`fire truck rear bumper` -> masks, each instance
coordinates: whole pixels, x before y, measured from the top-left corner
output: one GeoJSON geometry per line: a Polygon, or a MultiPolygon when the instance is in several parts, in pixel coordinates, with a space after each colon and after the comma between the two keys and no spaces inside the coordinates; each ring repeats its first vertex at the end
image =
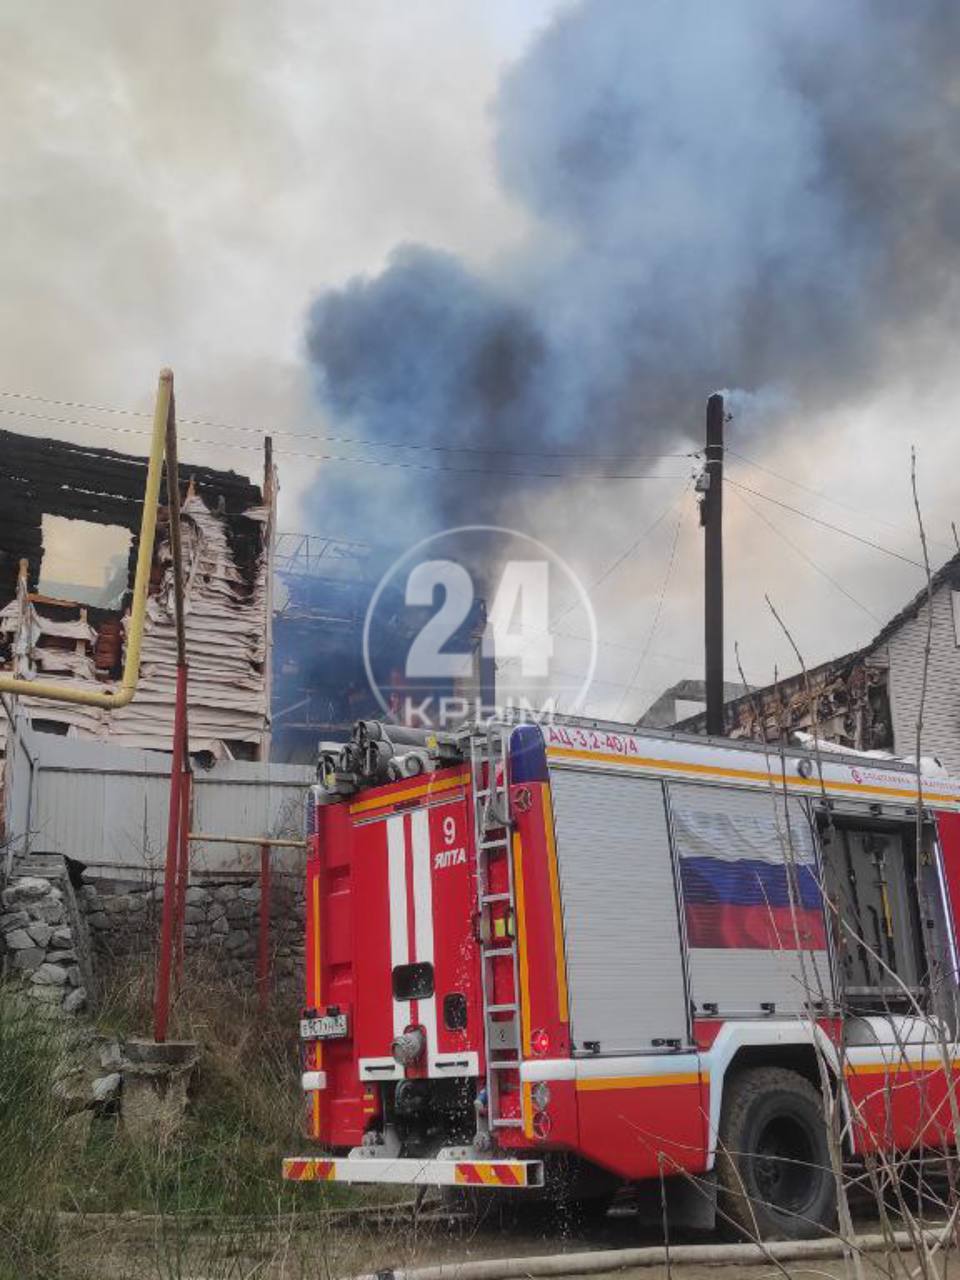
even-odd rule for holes
{"type": "Polygon", "coordinates": [[[472,1161],[446,1159],[421,1160],[413,1158],[340,1158],[292,1157],[283,1159],[283,1178],[290,1181],[457,1186],[524,1189],[543,1186],[543,1164],[539,1161],[502,1160],[472,1161]]]}

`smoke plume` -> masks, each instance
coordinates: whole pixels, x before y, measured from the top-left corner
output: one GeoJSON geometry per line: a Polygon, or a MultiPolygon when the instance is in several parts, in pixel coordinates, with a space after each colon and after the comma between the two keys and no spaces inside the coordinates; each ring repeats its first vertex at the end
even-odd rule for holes
{"type": "Polygon", "coordinates": [[[503,78],[495,103],[498,179],[530,215],[530,231],[519,249],[483,272],[422,244],[399,246],[382,272],[319,295],[309,316],[308,345],[321,399],[337,422],[385,447],[368,455],[406,464],[405,468],[357,467],[317,486],[324,527],[402,537],[476,519],[517,518],[516,498],[564,486],[552,473],[616,470],[616,464],[564,460],[565,453],[621,456],[633,471],[654,468],[641,459],[700,439],[703,400],[717,386],[737,387],[769,407],[758,430],[775,431],[784,419],[864,391],[910,360],[935,359],[953,324],[960,231],[960,7],[952,0],[723,0],[585,0],[559,16],[503,78]],[[454,446],[505,451],[501,456],[447,451],[454,446]]]}

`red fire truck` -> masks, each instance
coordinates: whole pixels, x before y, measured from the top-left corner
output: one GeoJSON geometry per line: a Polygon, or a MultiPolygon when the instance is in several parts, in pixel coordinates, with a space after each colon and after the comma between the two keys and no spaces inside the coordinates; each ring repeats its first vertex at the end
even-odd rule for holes
{"type": "Polygon", "coordinates": [[[917,768],[879,756],[818,752],[583,723],[491,724],[447,737],[361,721],[347,746],[324,753],[308,807],[306,1006],[301,1024],[308,1135],[321,1149],[283,1162],[286,1179],[434,1185],[544,1195],[562,1169],[575,1197],[603,1197],[619,1184],[675,1177],[713,1192],[724,1220],[770,1235],[805,1237],[830,1226],[836,1204],[823,1098],[833,1091],[844,1160],[875,1152],[953,1145],[953,1100],[960,911],[960,784],[936,773],[922,777],[923,813],[917,824],[917,768]]]}

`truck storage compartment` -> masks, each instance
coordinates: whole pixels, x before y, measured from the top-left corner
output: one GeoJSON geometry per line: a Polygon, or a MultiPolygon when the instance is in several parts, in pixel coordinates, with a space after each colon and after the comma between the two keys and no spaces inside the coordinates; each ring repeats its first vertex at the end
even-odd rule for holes
{"type": "Polygon", "coordinates": [[[575,1051],[607,1053],[639,1052],[689,1043],[688,1014],[674,879],[662,783],[658,780],[559,768],[551,771],[563,913],[572,1036],[575,1051]]]}
{"type": "Polygon", "coordinates": [[[827,911],[835,943],[839,982],[844,1000],[863,1012],[910,1005],[910,997],[922,997],[926,966],[917,887],[916,831],[914,822],[886,820],[863,813],[840,813],[820,816],[820,839],[824,868],[824,885],[832,907],[827,911]]]}

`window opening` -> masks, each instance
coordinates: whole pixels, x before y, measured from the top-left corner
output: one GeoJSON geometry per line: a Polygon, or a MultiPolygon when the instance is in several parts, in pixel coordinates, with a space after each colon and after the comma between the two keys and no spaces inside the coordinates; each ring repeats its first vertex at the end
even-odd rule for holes
{"type": "Polygon", "coordinates": [[[67,518],[44,513],[42,517],[43,555],[40,568],[38,589],[41,594],[105,609],[118,610],[128,586],[131,532],[123,527],[67,518]]]}

